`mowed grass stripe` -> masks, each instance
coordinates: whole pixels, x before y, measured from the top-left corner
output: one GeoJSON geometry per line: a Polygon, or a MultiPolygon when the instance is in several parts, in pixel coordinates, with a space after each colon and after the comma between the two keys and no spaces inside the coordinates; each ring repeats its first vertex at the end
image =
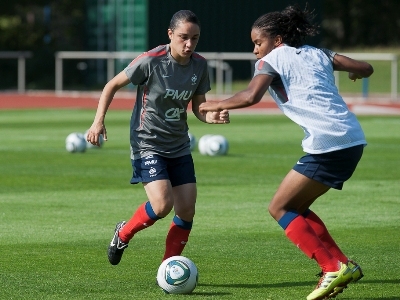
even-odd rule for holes
{"type": "MultiPolygon", "coordinates": [[[[172,214],[136,236],[126,251],[119,266],[112,266],[107,262],[106,251],[116,222],[129,218],[138,205],[147,199],[141,185],[129,185],[131,170],[129,155],[129,111],[110,111],[106,120],[109,140],[102,149],[89,149],[83,154],[70,154],[65,149],[65,137],[72,132],[85,132],[91,123],[95,112],[87,110],[24,110],[19,111],[0,111],[0,124],[2,131],[0,138],[0,265],[1,299],[148,299],[178,298],[183,296],[164,295],[155,284],[155,275],[163,253],[165,238],[172,214]]],[[[191,238],[183,254],[194,260],[200,271],[199,285],[191,295],[182,297],[197,299],[305,299],[317,282],[318,266],[299,251],[285,236],[281,229],[267,213],[268,203],[283,177],[302,154],[300,143],[303,135],[302,130],[283,116],[247,115],[233,115],[230,125],[205,125],[189,115],[190,132],[198,139],[205,134],[222,134],[228,139],[230,148],[227,157],[209,157],[200,155],[196,148],[193,152],[198,182],[198,200],[196,216],[191,238]]],[[[359,283],[351,285],[338,299],[400,299],[398,271],[400,267],[399,203],[400,161],[398,153],[400,120],[396,117],[361,116],[360,120],[365,130],[369,144],[357,170],[341,191],[332,190],[318,200],[312,207],[323,219],[341,247],[362,265],[365,276],[359,283]]]]}

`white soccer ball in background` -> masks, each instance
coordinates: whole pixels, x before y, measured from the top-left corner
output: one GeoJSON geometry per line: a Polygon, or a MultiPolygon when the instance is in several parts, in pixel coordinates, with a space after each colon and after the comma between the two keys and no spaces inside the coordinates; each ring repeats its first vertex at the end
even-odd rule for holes
{"type": "MultiPolygon", "coordinates": [[[[88,132],[87,130],[84,134],[84,138],[86,142],[86,147],[89,148],[99,148],[98,146],[94,145],[87,141],[87,136],[88,132]]],[[[102,133],[99,137],[100,146],[101,148],[104,143],[104,139],[102,133]]]]}
{"type": "Polygon", "coordinates": [[[73,153],[76,152],[85,152],[86,148],[86,141],[83,134],[74,132],[68,135],[65,141],[66,150],[69,152],[73,153]]]}
{"type": "Polygon", "coordinates": [[[194,135],[189,132],[188,131],[188,135],[190,140],[190,150],[192,151],[194,148],[196,144],[196,139],[194,135]]]}
{"type": "Polygon", "coordinates": [[[209,134],[208,134],[201,137],[198,142],[198,146],[199,152],[203,155],[207,155],[207,140],[213,135],[209,134]]]}
{"type": "Polygon", "coordinates": [[[224,136],[220,135],[214,135],[207,139],[207,149],[206,151],[208,156],[226,155],[228,151],[229,145],[227,140],[224,136]]]}
{"type": "Polygon", "coordinates": [[[202,137],[201,137],[199,141],[199,150],[201,154],[206,155],[213,156],[226,155],[227,153],[229,148],[229,144],[227,140],[224,136],[220,135],[206,135],[202,137]]]}
{"type": "Polygon", "coordinates": [[[157,274],[157,283],[164,292],[168,294],[189,294],[196,288],[198,280],[198,270],[196,266],[193,261],[186,257],[182,256],[173,256],[163,261],[159,267],[157,274]]]}

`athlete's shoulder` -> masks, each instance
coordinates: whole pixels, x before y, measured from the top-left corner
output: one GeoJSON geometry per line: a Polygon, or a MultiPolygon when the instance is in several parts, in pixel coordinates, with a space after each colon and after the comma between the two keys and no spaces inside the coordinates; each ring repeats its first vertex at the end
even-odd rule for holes
{"type": "Polygon", "coordinates": [[[330,60],[333,60],[334,57],[337,53],[335,51],[325,48],[321,48],[318,50],[320,50],[325,54],[327,55],[330,60]]]}
{"type": "Polygon", "coordinates": [[[167,55],[168,51],[168,45],[160,45],[142,54],[151,57],[161,57],[167,55]]]}
{"type": "Polygon", "coordinates": [[[199,54],[200,53],[195,52],[192,54],[192,58],[195,59],[206,61],[206,58],[199,54]]]}
{"type": "Polygon", "coordinates": [[[149,63],[155,60],[162,59],[167,56],[168,50],[167,45],[161,45],[152,49],[145,52],[144,52],[135,58],[130,64],[130,66],[134,65],[135,64],[142,64],[149,63]]]}

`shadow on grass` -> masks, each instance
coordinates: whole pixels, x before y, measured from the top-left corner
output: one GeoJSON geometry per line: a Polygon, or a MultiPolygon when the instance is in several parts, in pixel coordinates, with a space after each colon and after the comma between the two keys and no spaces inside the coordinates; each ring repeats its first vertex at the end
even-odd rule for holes
{"type": "MultiPolygon", "coordinates": [[[[282,288],[286,287],[305,286],[315,285],[315,281],[311,282],[284,282],[272,284],[265,284],[261,283],[257,284],[213,284],[199,283],[198,286],[207,287],[216,287],[237,288],[241,289],[246,288],[252,289],[263,288],[282,288]]],[[[362,283],[365,284],[400,284],[400,280],[394,279],[396,280],[363,280],[362,283]]],[[[377,299],[384,300],[400,300],[400,294],[399,296],[387,297],[375,297],[365,298],[365,300],[373,300],[377,299]]],[[[228,295],[228,293],[198,293],[198,295],[210,296],[213,295],[228,295]]]]}
{"type": "Polygon", "coordinates": [[[217,287],[238,288],[247,288],[251,289],[264,288],[280,288],[284,287],[305,286],[311,286],[316,285],[317,280],[312,282],[286,282],[270,284],[258,283],[260,284],[239,284],[241,283],[235,284],[211,284],[199,283],[198,286],[208,287],[217,287]]]}
{"type": "MultiPolygon", "coordinates": [[[[285,287],[306,286],[310,286],[316,285],[316,281],[310,281],[306,282],[285,282],[270,284],[263,283],[253,284],[239,284],[241,283],[235,284],[236,283],[228,284],[215,284],[199,283],[198,286],[211,287],[217,287],[240,288],[280,288],[285,287]]],[[[400,279],[396,279],[392,280],[363,280],[356,284],[371,284],[369,283],[376,284],[400,284],[400,279]]],[[[389,299],[395,299],[400,300],[400,296],[396,298],[386,298],[389,299]]],[[[381,299],[387,299],[385,298],[378,298],[381,299]]],[[[375,299],[374,297],[370,299],[375,299]]]]}
{"type": "Polygon", "coordinates": [[[191,294],[185,295],[186,297],[195,296],[211,297],[220,296],[224,296],[231,295],[231,293],[221,292],[192,292],[191,294]]]}
{"type": "MultiPolygon", "coordinates": [[[[374,300],[378,299],[383,300],[399,300],[400,298],[400,296],[395,296],[393,297],[384,297],[368,298],[363,298],[366,300],[374,300]]],[[[343,300],[347,299],[345,298],[343,298],[343,300]]]]}

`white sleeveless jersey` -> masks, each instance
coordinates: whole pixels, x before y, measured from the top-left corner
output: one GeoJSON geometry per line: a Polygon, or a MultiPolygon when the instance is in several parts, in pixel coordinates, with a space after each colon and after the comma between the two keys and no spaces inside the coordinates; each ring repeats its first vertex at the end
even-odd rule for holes
{"type": "Polygon", "coordinates": [[[296,123],[303,129],[305,136],[302,142],[303,151],[313,154],[325,153],[367,143],[363,131],[356,117],[348,108],[342,97],[338,93],[333,72],[333,58],[336,53],[327,49],[320,49],[305,45],[299,48],[283,45],[271,51],[271,52],[256,63],[254,76],[261,74],[266,74],[274,77],[269,89],[271,95],[284,114],[296,123]]]}
{"type": "Polygon", "coordinates": [[[179,65],[170,54],[169,45],[161,45],[140,55],[125,68],[125,73],[134,85],[137,85],[137,93],[135,105],[132,113],[130,125],[131,158],[136,159],[154,154],[172,158],[190,154],[190,140],[188,135],[187,114],[187,107],[193,96],[206,94],[210,89],[207,62],[203,57],[196,53],[192,54],[190,61],[187,65],[179,65]]]}

